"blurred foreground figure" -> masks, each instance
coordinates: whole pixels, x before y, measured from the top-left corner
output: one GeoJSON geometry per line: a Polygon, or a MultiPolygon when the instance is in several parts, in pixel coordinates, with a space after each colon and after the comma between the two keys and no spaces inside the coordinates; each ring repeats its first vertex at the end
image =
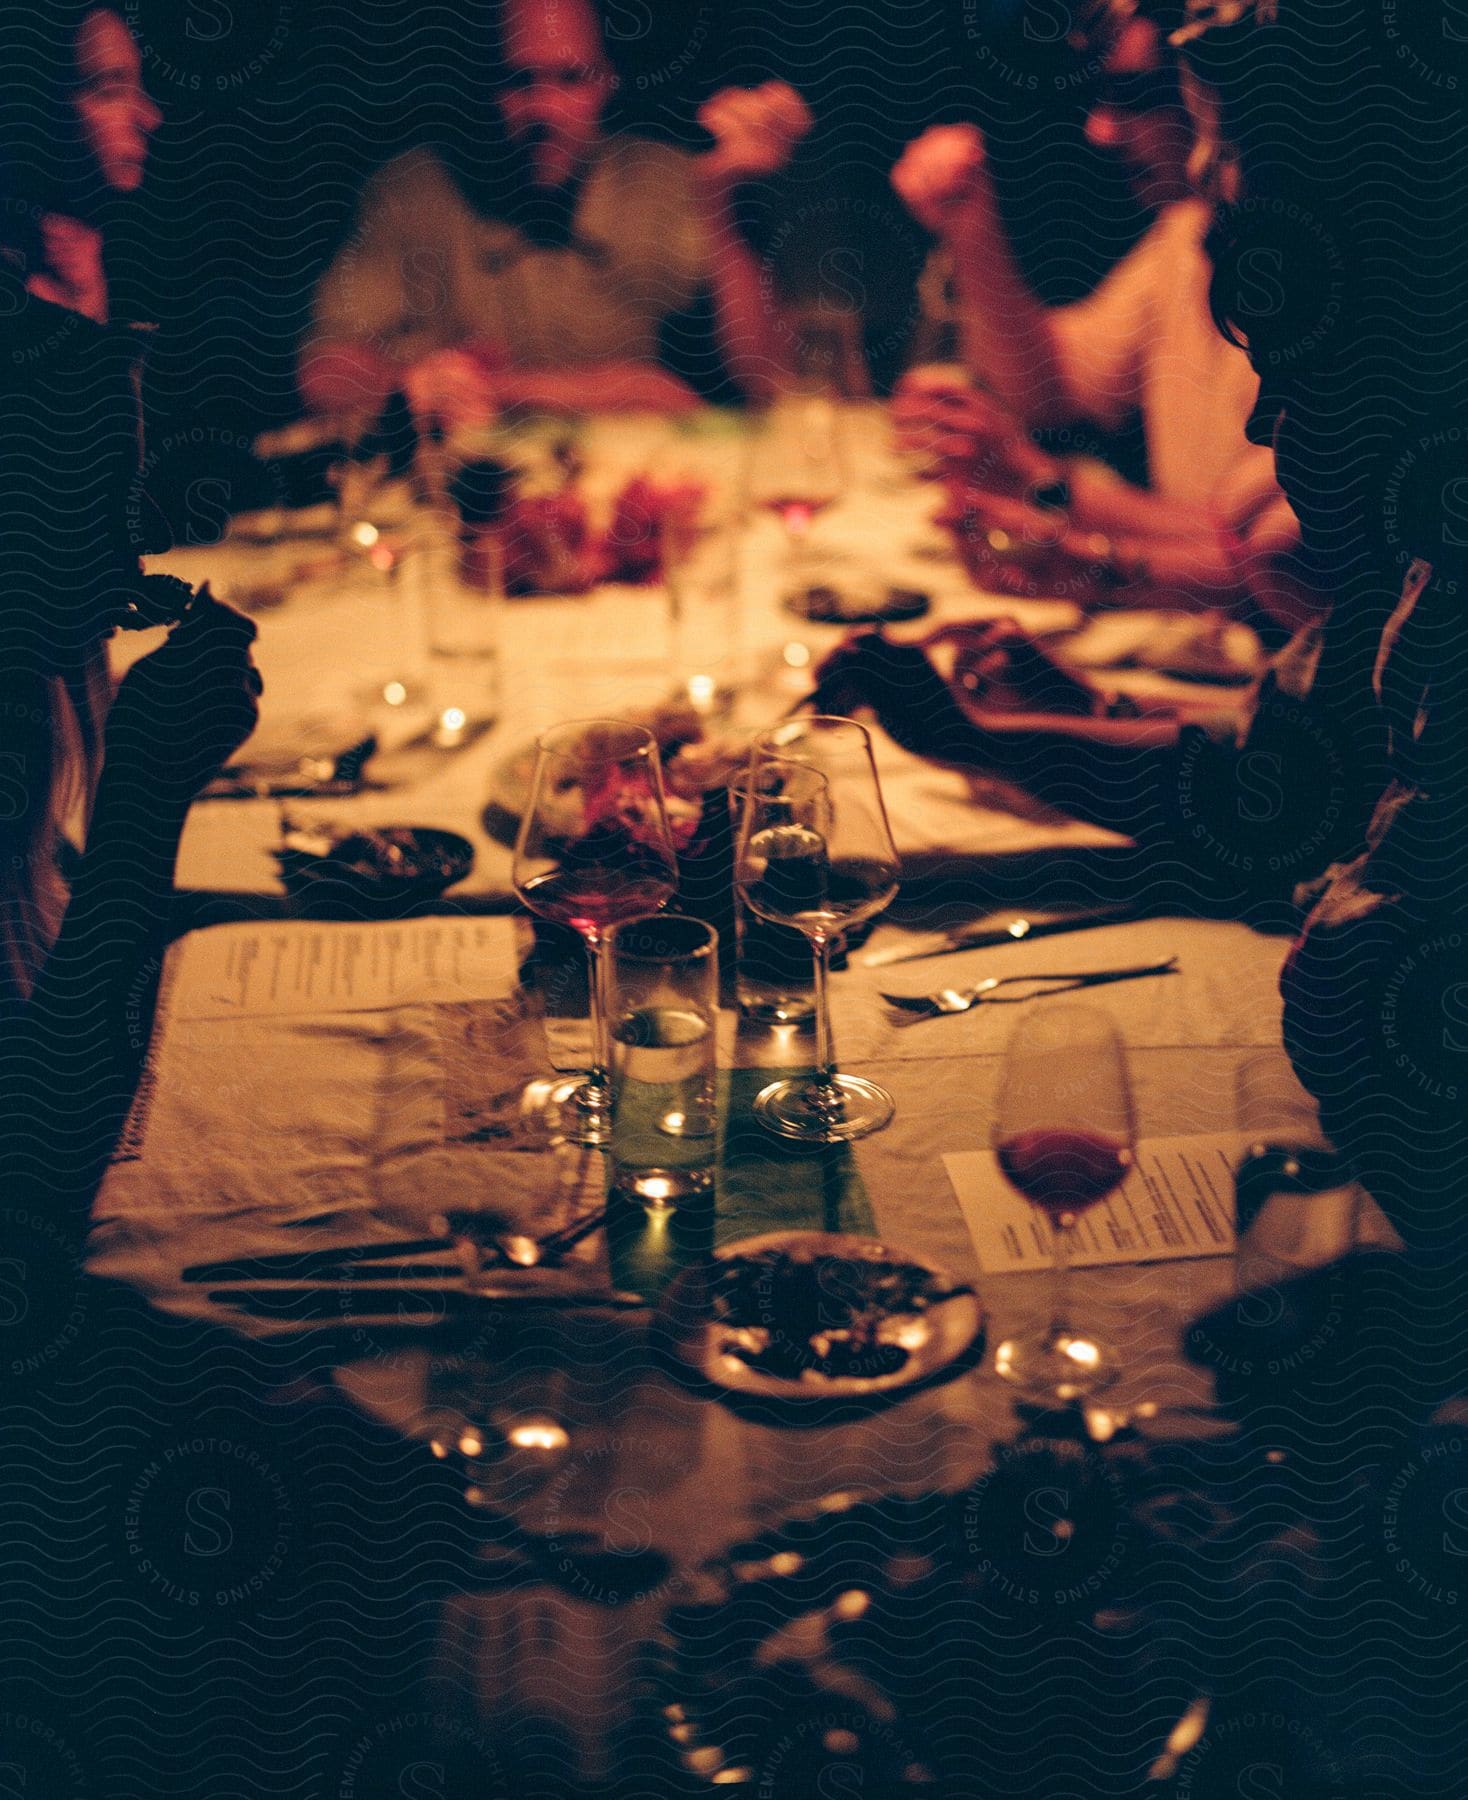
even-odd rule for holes
{"type": "Polygon", "coordinates": [[[1148,233],[1085,301],[1065,307],[1044,307],[1025,284],[1000,215],[981,132],[971,124],[934,127],[910,146],[893,170],[893,184],[918,221],[934,233],[949,266],[962,355],[980,392],[947,367],[915,370],[893,402],[896,423],[908,437],[935,451],[980,523],[1035,542],[1054,542],[1084,570],[1194,604],[1254,610],[1290,628],[1316,611],[1316,598],[1294,564],[1297,525],[1276,483],[1269,447],[1246,438],[1256,385],[1246,357],[1214,331],[1208,308],[1209,264],[1204,248],[1212,197],[1232,179],[1215,93],[1168,46],[1167,31],[1181,20],[1182,7],[1148,0],[1140,6],[1100,5],[1077,44],[1092,82],[1086,136],[1119,158],[1140,202],[1157,213],[1148,233]],[[1135,413],[1144,423],[1151,486],[1139,490],[1093,460],[1060,461],[1036,449],[1027,431],[1083,423],[1114,431],[1135,413]]]}
{"type": "Polygon", "coordinates": [[[700,157],[634,136],[609,134],[604,117],[616,83],[592,0],[505,0],[501,10],[502,76],[494,101],[504,153],[487,142],[452,170],[428,148],[411,151],[380,170],[363,195],[357,228],[320,283],[314,327],[301,359],[301,391],[313,409],[340,412],[370,411],[392,388],[404,389],[414,414],[452,424],[483,422],[511,403],[579,411],[636,407],[675,412],[696,403],[691,388],[658,364],[660,329],[706,296],[711,301],[716,352],[730,378],[749,398],[766,398],[781,368],[775,322],[754,258],[734,221],[732,202],[738,183],[778,173],[810,126],[809,113],[794,90],[780,83],[718,93],[698,115],[716,145],[700,157]]]}

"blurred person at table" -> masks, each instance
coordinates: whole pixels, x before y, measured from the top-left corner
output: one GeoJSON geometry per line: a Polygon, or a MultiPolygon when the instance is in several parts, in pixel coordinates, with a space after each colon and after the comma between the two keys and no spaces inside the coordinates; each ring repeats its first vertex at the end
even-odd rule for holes
{"type": "Polygon", "coordinates": [[[1056,549],[1061,559],[1134,597],[1234,609],[1290,629],[1318,612],[1322,601],[1297,565],[1298,526],[1275,478],[1271,451],[1245,437],[1256,382],[1245,354],[1214,331],[1208,306],[1210,266],[1204,246],[1214,195],[1226,196],[1233,172],[1214,93],[1170,48],[1166,34],[1182,20],[1182,6],[1167,0],[1096,0],[1079,46],[1096,72],[1085,134],[1120,159],[1139,202],[1157,215],[1145,235],[1085,301],[1057,308],[1041,304],[1024,280],[1001,217],[982,133],[973,125],[935,126],[909,146],[893,170],[893,186],[920,223],[935,235],[948,265],[961,350],[971,381],[942,365],[911,372],[893,399],[898,431],[933,451],[979,527],[1056,549]],[[1138,489],[1094,459],[1062,460],[1037,448],[1028,432],[1084,422],[1111,431],[1139,412],[1147,443],[1150,486],[1138,489]]]}
{"type": "MultiPolygon", "coordinates": [[[[209,596],[142,576],[130,536],[128,509],[138,462],[135,337],[24,293],[13,276],[0,273],[0,765],[6,793],[0,811],[0,1018],[11,1126],[22,1125],[32,1154],[50,1162],[69,1141],[85,1161],[129,1092],[146,1039],[137,1022],[168,911],[176,852],[190,803],[253,729],[260,679],[251,659],[252,624],[209,596]],[[168,619],[180,613],[163,644],[136,662],[113,693],[106,672],[105,639],[127,617],[168,619]]],[[[0,1131],[3,1153],[19,1148],[9,1132],[0,1131]]]]}
{"type": "MultiPolygon", "coordinates": [[[[13,296],[11,365],[40,354],[44,347],[20,342],[28,335],[21,314],[29,307],[31,324],[41,313],[31,300],[58,309],[56,332],[80,331],[64,315],[107,325],[111,312],[105,256],[108,220],[143,183],[151,137],[162,117],[142,83],[140,54],[120,13],[78,0],[39,0],[34,7],[12,9],[0,22],[0,269],[13,296]]],[[[109,686],[99,634],[76,657],[67,682],[83,757],[95,762],[109,686]]],[[[91,472],[79,465],[76,478],[85,485],[91,472]]]]}
{"type": "MultiPolygon", "coordinates": [[[[8,1050],[26,1066],[23,1087],[46,1114],[101,1115],[126,1092],[136,1055],[124,1054],[124,996],[142,996],[138,978],[166,912],[176,848],[189,802],[252,729],[259,679],[249,657],[254,627],[206,595],[194,600],[164,645],[136,664],[113,697],[104,642],[122,618],[183,612],[182,599],[141,576],[137,376],[144,335],[109,319],[103,227],[110,205],[139,188],[158,112],[142,87],[139,52],[121,16],[107,9],[44,0],[0,20],[0,773],[0,1014],[8,1050]]],[[[61,1138],[33,1122],[37,1149],[49,1155],[61,1138]]]]}
{"type": "Polygon", "coordinates": [[[28,293],[104,325],[110,316],[105,250],[107,216],[123,197],[137,193],[144,180],[150,141],[163,116],[143,85],[140,53],[124,19],[115,9],[43,0],[36,7],[16,8],[0,28],[0,255],[21,274],[28,293]]]}
{"type": "Polygon", "coordinates": [[[734,384],[750,399],[768,397],[783,367],[776,320],[734,210],[739,185],[780,172],[811,123],[796,91],[779,82],[715,93],[697,115],[715,144],[701,156],[608,129],[605,115],[617,85],[593,0],[503,0],[500,15],[501,78],[493,100],[504,142],[500,154],[486,140],[450,165],[427,147],[410,151],[379,170],[362,197],[357,226],[317,288],[314,323],[300,360],[300,389],[311,408],[325,412],[370,412],[395,388],[405,392],[414,415],[453,424],[484,422],[508,404],[581,411],[636,409],[677,412],[697,404],[693,390],[658,361],[660,330],[708,294],[717,353],[734,384]]]}
{"type": "MultiPolygon", "coordinates": [[[[128,512],[138,460],[135,334],[40,299],[0,260],[0,1348],[7,1402],[0,1428],[0,1682],[8,1707],[1,1760],[13,1792],[198,1796],[274,1792],[283,1767],[336,1792],[322,1721],[399,1719],[427,1658],[426,1631],[470,1551],[464,1505],[422,1446],[361,1420],[295,1355],[196,1317],[169,1317],[137,1286],[89,1267],[94,1194],[140,1083],[167,931],[175,854],[190,801],[251,731],[260,689],[249,621],[208,597],[139,573],[128,512]],[[93,712],[87,679],[119,618],[184,615],[93,712]],[[263,1502],[266,1552],[247,1511],[263,1502]]],[[[409,1723],[404,1755],[446,1766],[455,1791],[502,1797],[488,1755],[455,1754],[409,1723]]],[[[113,1256],[136,1272],[139,1248],[111,1230],[113,1256]]]]}
{"type": "Polygon", "coordinates": [[[1284,976],[1285,1042],[1329,1129],[1411,1245],[1437,1255],[1468,1250],[1468,858],[1468,536],[1462,517],[1468,477],[1468,292],[1457,275],[1468,234],[1468,143],[1456,118],[1423,127],[1424,90],[1325,0],[1279,0],[1279,23],[1196,33],[1187,52],[1220,81],[1241,146],[1242,192],[1212,228],[1214,310],[1258,371],[1250,438],[1273,448],[1279,478],[1301,525],[1301,550],[1330,609],[1291,640],[1246,703],[1202,727],[1168,716],[1107,718],[1085,704],[1036,700],[1044,652],[1011,626],[973,629],[957,648],[969,682],[945,683],[920,649],[868,636],[837,652],[821,675],[822,706],[871,705],[910,748],[998,773],[1057,806],[1132,835],[1119,882],[1136,903],[1225,911],[1304,928],[1284,976]]]}

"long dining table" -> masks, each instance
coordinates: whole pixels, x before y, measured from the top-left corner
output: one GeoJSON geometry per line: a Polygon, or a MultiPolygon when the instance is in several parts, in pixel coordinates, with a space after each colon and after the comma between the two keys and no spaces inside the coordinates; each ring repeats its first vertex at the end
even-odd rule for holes
{"type": "MultiPolygon", "coordinates": [[[[807,1036],[721,1019],[726,1148],[718,1242],[783,1225],[862,1232],[937,1263],[979,1291],[988,1347],[952,1375],[870,1413],[798,1423],[748,1412],[679,1380],[653,1346],[656,1310],[530,1307],[445,1351],[438,1328],[354,1296],[351,1312],[304,1324],[291,1310],[235,1310],[200,1268],[414,1235],[446,1204],[495,1204],[526,1230],[554,1229],[602,1202],[602,1157],[499,1130],[522,1083],[584,1056],[584,1023],[526,985],[531,928],[514,907],[510,847],[484,816],[508,765],[550,723],[655,705],[669,691],[668,609],[657,587],[603,586],[585,595],[518,597],[502,605],[499,722],[475,741],[448,749],[379,730],[388,782],[331,802],[287,802],[342,829],[394,823],[449,827],[472,840],[476,867],[439,908],[403,921],[293,917],[278,880],[279,803],[268,798],[202,800],[191,812],[177,874],[191,929],[169,949],[140,1097],[96,1202],[91,1267],[136,1284],[159,1306],[274,1338],[332,1328],[338,1389],[377,1424],[454,1452],[490,1419],[546,1422],[551,1435],[494,1470],[489,1496],[543,1541],[575,1531],[666,1564],[644,1590],[612,1593],[544,1573],[457,1594],[444,1607],[426,1687],[441,1718],[515,1748],[525,1793],[606,1782],[638,1700],[638,1651],[712,1558],[839,1493],[955,1491],[980,1478],[1018,1426],[1014,1392],[992,1367],[997,1338],[1045,1319],[1044,1278],[983,1270],[944,1157],[983,1149],[1013,1007],[904,1023],[879,993],[1059,968],[1103,968],[1176,959],[1178,973],[1085,996],[1115,1020],[1127,1048],[1141,1139],[1281,1137],[1318,1143],[1320,1127],[1280,1048],[1277,979],[1288,941],[1229,920],[1151,916],[890,967],[865,960],[959,917],[966,882],[992,905],[1015,903],[1037,868],[1065,866],[1081,883],[1121,840],[909,755],[881,738],[878,761],[904,867],[903,905],[832,980],[833,1031],[842,1066],[883,1083],[897,1102],[892,1125],[864,1141],[798,1158],[763,1149],[745,1114],[762,1069],[810,1061],[807,1036]],[[536,1788],[537,1745],[554,1739],[556,1775],[536,1788]]],[[[257,617],[267,736],[363,714],[363,693],[398,654],[394,605],[368,573],[304,573],[299,541],[240,538],[172,551],[158,566],[239,595],[281,590],[257,617]]],[[[1240,1280],[1235,1254],[1082,1269],[1073,1296],[1086,1324],[1119,1352],[1121,1373],[1091,1427],[1161,1441],[1219,1432],[1207,1348],[1185,1342],[1190,1323],[1226,1301],[1240,1280]]],[[[879,413],[852,411],[853,491],[819,526],[835,557],[931,596],[933,621],[1010,614],[1039,630],[1064,621],[1065,604],[976,593],[930,522],[934,498],[888,451],[879,413]]],[[[732,731],[777,718],[808,686],[810,665],[840,634],[781,609],[778,525],[747,524],[728,669],[740,689],[732,731]]],[[[1345,1188],[1306,1209],[1281,1207],[1262,1255],[1276,1277],[1391,1235],[1364,1195],[1345,1188]]],[[[588,480],[604,496],[667,450],[667,425],[613,419],[586,433],[588,480]]],[[[593,1232],[570,1261],[577,1281],[634,1290],[661,1254],[656,1221],[626,1239],[593,1232]]]]}

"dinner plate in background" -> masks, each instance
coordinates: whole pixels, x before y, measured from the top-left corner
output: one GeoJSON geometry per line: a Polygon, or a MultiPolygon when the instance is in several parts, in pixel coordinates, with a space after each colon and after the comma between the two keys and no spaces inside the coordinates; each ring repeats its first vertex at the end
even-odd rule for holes
{"type": "Polygon", "coordinates": [[[683,1271],[663,1296],[661,1322],[669,1350],[686,1371],[715,1390],[754,1400],[789,1403],[875,1400],[926,1382],[959,1364],[980,1340],[985,1314],[975,1290],[939,1265],[879,1240],[814,1231],[782,1231],[737,1241],[718,1250],[710,1262],[683,1271]],[[812,1342],[812,1332],[845,1330],[855,1316],[864,1341],[822,1360],[812,1342]]]}

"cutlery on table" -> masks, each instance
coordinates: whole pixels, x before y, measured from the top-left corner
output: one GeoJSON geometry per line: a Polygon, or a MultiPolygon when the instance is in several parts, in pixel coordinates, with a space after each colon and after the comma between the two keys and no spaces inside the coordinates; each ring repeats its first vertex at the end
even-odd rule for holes
{"type": "MultiPolygon", "coordinates": [[[[524,1269],[554,1265],[563,1254],[605,1224],[609,1208],[604,1204],[541,1237],[496,1232],[479,1238],[467,1225],[480,1215],[455,1213],[445,1216],[445,1232],[433,1236],[265,1254],[191,1265],[182,1272],[186,1282],[258,1282],[262,1280],[382,1280],[406,1273],[419,1275],[418,1257],[454,1255],[463,1240],[471,1240],[480,1256],[491,1258],[495,1264],[524,1269]]],[[[458,1272],[459,1264],[445,1262],[426,1266],[426,1272],[437,1277],[458,1272]]]]}
{"type": "Polygon", "coordinates": [[[288,1324],[330,1322],[355,1326],[375,1319],[390,1322],[428,1322],[454,1314],[472,1314],[488,1306],[503,1305],[518,1309],[644,1311],[649,1303],[642,1295],[622,1290],[582,1289],[553,1292],[445,1284],[441,1279],[431,1283],[406,1281],[397,1285],[379,1284],[346,1307],[340,1284],[264,1282],[212,1290],[207,1298],[222,1309],[288,1324]]]}
{"type": "Polygon", "coordinates": [[[365,766],[379,746],[375,735],[370,734],[333,757],[302,755],[293,770],[283,770],[273,774],[253,774],[249,764],[236,764],[224,769],[204,791],[205,799],[306,798],[350,798],[362,789],[365,766]]]}
{"type": "Polygon", "coordinates": [[[1060,918],[1037,921],[1018,915],[1000,927],[962,927],[946,933],[939,942],[919,948],[886,947],[865,953],[858,959],[864,967],[883,967],[972,948],[990,947],[1074,931],[1082,931],[1135,917],[1135,910],[1122,904],[1070,913],[1060,918]]]}
{"type": "Polygon", "coordinates": [[[486,1249],[504,1263],[523,1269],[552,1265],[566,1252],[605,1224],[612,1204],[606,1202],[554,1231],[538,1237],[509,1233],[498,1233],[486,1240],[479,1237],[473,1228],[480,1215],[455,1211],[442,1216],[447,1232],[446,1241],[454,1248],[467,1240],[481,1255],[486,1249]]]}
{"type": "Polygon", "coordinates": [[[1012,1003],[1124,981],[1176,973],[1177,961],[1175,956],[1156,964],[1101,971],[1015,975],[989,978],[962,988],[945,988],[929,994],[910,996],[883,992],[881,997],[894,1008],[925,1018],[964,1013],[979,1004],[1012,1003]],[[1028,991],[1000,994],[997,990],[1008,986],[1023,987],[1028,991]]]}

